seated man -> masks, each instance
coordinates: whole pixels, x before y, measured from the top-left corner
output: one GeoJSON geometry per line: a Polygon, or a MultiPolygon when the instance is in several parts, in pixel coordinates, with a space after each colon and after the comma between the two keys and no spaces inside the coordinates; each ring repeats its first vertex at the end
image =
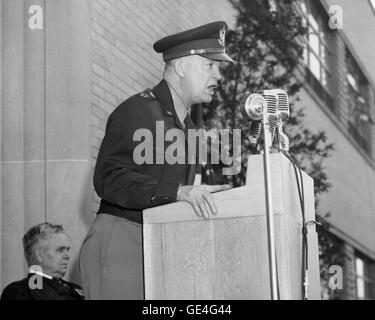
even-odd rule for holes
{"type": "Polygon", "coordinates": [[[70,242],[61,225],[53,225],[47,222],[32,227],[23,237],[23,242],[25,257],[29,267],[29,271],[28,275],[25,279],[11,283],[4,289],[0,300],[83,300],[84,298],[81,289],[78,285],[68,282],[62,279],[67,271],[70,258],[70,242]]]}

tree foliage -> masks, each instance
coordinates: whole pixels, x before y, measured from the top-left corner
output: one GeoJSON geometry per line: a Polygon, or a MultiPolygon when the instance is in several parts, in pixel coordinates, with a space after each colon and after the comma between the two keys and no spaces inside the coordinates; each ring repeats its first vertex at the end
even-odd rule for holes
{"type": "MultiPolygon", "coordinates": [[[[296,6],[296,1],[286,0],[273,1],[269,0],[230,0],[237,12],[236,23],[233,30],[229,30],[227,34],[227,50],[236,63],[226,65],[222,70],[223,76],[215,99],[211,105],[203,107],[203,116],[206,129],[213,127],[227,129],[242,128],[242,153],[246,155],[258,152],[249,142],[249,123],[243,119],[240,113],[240,103],[243,97],[247,97],[251,93],[266,89],[282,88],[289,94],[291,114],[286,126],[286,131],[290,139],[290,154],[296,158],[303,168],[314,180],[315,195],[317,200],[320,194],[327,192],[330,186],[327,175],[324,169],[324,161],[333,149],[333,145],[328,143],[326,134],[322,131],[314,132],[304,125],[304,110],[295,106],[298,99],[298,93],[302,86],[302,73],[303,39],[307,32],[296,6]]],[[[246,175],[247,157],[243,155],[242,160],[241,172],[234,176],[220,176],[220,165],[215,168],[216,182],[231,183],[235,188],[244,184],[246,175]]],[[[320,239],[320,250],[323,263],[321,267],[323,279],[327,279],[327,265],[331,262],[327,253],[332,254],[333,245],[326,235],[320,239]],[[326,240],[330,243],[321,243],[326,240]]]]}

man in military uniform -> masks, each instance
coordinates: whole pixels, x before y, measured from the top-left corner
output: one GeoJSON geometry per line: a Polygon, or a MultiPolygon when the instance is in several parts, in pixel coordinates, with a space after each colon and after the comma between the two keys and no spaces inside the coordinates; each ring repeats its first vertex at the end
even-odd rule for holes
{"type": "Polygon", "coordinates": [[[61,225],[53,225],[46,222],[33,227],[23,237],[24,252],[29,267],[29,271],[28,275],[25,279],[11,283],[4,289],[0,300],[84,300],[82,288],[76,284],[65,281],[63,278],[66,274],[70,258],[70,242],[61,225]]]}
{"type": "Polygon", "coordinates": [[[155,87],[129,98],[117,107],[109,117],[104,138],[98,156],[94,176],[94,187],[101,200],[98,214],[82,246],[80,257],[81,272],[85,296],[90,299],[143,299],[142,222],[142,209],[177,201],[186,201],[190,203],[198,216],[207,219],[218,211],[210,193],[227,189],[229,186],[212,186],[194,185],[196,166],[188,157],[187,150],[176,163],[166,161],[166,150],[172,143],[166,140],[164,146],[158,146],[156,134],[160,133],[160,127],[164,140],[164,134],[170,130],[177,129],[184,134],[184,138],[179,140],[181,149],[187,147],[187,130],[196,128],[189,115],[191,106],[201,103],[210,103],[221,76],[219,67],[222,62],[234,62],[225,52],[225,34],[227,27],[225,22],[218,21],[183,32],[165,37],[154,44],[155,51],[163,54],[163,58],[166,63],[162,81],[155,87]],[[139,164],[135,151],[139,144],[136,133],[140,130],[147,130],[153,136],[151,161],[139,164]]]}

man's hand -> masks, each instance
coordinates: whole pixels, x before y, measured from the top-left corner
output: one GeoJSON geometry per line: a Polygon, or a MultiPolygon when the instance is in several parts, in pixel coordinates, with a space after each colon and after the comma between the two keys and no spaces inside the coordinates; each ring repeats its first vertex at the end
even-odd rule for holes
{"type": "Polygon", "coordinates": [[[216,192],[230,189],[230,185],[194,185],[190,186],[180,186],[177,193],[177,201],[186,201],[190,203],[198,216],[207,219],[211,216],[217,214],[218,210],[211,194],[212,193],[216,192]]]}

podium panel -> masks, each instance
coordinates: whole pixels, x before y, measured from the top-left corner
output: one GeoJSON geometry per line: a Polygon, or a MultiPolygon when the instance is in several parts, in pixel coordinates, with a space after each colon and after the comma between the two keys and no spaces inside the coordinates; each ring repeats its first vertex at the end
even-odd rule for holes
{"type": "MultiPolygon", "coordinates": [[[[267,234],[265,194],[262,156],[255,155],[249,158],[247,181],[246,186],[212,194],[220,212],[210,220],[204,220],[196,215],[190,204],[183,202],[178,202],[145,210],[143,230],[145,293],[145,299],[178,299],[185,300],[218,299],[232,300],[271,299],[267,234]]],[[[280,299],[302,299],[302,215],[298,195],[296,179],[292,165],[282,154],[271,154],[271,171],[278,284],[280,299]]],[[[317,237],[314,224],[308,225],[309,272],[309,299],[320,299],[320,286],[317,237]]],[[[307,175],[303,173],[306,221],[315,220],[313,186],[313,180],[307,175]]]]}

